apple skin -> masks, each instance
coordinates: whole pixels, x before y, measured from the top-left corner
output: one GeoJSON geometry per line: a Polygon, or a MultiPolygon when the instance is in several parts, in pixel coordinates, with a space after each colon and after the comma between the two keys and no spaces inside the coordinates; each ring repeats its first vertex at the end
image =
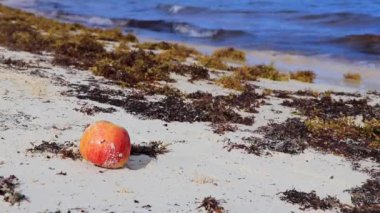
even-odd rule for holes
{"type": "Polygon", "coordinates": [[[80,153],[85,160],[89,161],[98,166],[105,168],[115,169],[124,167],[128,160],[130,155],[131,147],[130,138],[128,132],[124,128],[112,123],[108,121],[97,121],[86,128],[81,139],[80,144],[80,153]]]}

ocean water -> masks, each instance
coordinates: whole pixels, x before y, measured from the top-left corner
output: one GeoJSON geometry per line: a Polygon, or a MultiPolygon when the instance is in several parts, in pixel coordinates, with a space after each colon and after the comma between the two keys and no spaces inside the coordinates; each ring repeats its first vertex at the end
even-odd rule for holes
{"type": "Polygon", "coordinates": [[[178,41],[217,46],[231,46],[251,50],[271,50],[306,55],[318,55],[346,59],[363,63],[375,63],[380,61],[380,0],[324,0],[320,1],[306,0],[242,0],[238,1],[226,0],[189,0],[183,1],[161,0],[142,1],[138,0],[9,0],[0,2],[12,6],[34,11],[46,16],[70,22],[75,22],[98,27],[120,27],[126,32],[133,32],[140,36],[157,39],[178,41]]]}

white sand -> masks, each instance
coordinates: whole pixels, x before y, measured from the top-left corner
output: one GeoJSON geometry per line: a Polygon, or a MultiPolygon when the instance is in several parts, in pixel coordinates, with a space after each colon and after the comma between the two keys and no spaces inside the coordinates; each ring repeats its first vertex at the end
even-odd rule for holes
{"type": "MultiPolygon", "coordinates": [[[[282,121],[291,115],[291,109],[279,106],[280,101],[274,98],[270,101],[273,105],[266,105],[260,108],[260,113],[255,115],[255,124],[250,127],[239,125],[239,131],[220,136],[213,133],[208,123],[185,123],[173,122],[164,127],[165,122],[158,120],[142,120],[118,108],[116,113],[108,114],[101,113],[89,116],[73,110],[84,103],[105,106],[94,102],[61,96],[60,92],[69,89],[64,85],[56,85],[52,77],[59,76],[70,82],[89,83],[85,80],[91,78],[91,73],[83,71],[76,71],[55,67],[51,69],[38,69],[49,78],[36,77],[30,74],[35,68],[19,71],[0,65],[0,175],[5,176],[13,174],[19,178],[21,183],[19,190],[29,198],[29,202],[23,202],[18,206],[10,206],[7,202],[0,201],[1,212],[39,212],[60,210],[76,212],[82,209],[88,212],[173,212],[196,212],[201,200],[208,195],[226,201],[221,205],[230,212],[299,212],[298,206],[290,204],[280,200],[278,193],[292,188],[305,191],[316,190],[317,194],[322,197],[329,195],[335,196],[343,202],[350,204],[350,195],[343,191],[360,184],[369,178],[367,174],[352,170],[350,163],[341,157],[308,150],[302,154],[294,156],[275,152],[271,157],[250,155],[234,150],[230,152],[223,148],[225,139],[238,140],[242,137],[251,135],[250,131],[267,124],[268,120],[282,121]],[[140,143],[144,141],[162,140],[169,145],[170,152],[155,159],[145,156],[132,156],[125,169],[115,170],[107,170],[94,166],[87,162],[56,158],[47,159],[45,155],[27,154],[25,150],[31,147],[31,142],[38,144],[43,140],[61,143],[68,141],[78,143],[84,128],[88,124],[101,119],[109,120],[126,128],[129,132],[133,143],[140,143]],[[282,110],[282,114],[274,114],[271,109],[282,110]],[[61,171],[66,172],[67,176],[55,175],[61,171]],[[151,209],[142,207],[151,204],[151,209]]],[[[318,84],[282,83],[263,80],[258,85],[268,88],[310,88],[321,91],[326,90],[327,86],[318,84]]],[[[178,78],[179,82],[175,84],[185,91],[191,92],[200,89],[218,94],[222,91],[219,87],[202,82],[195,84],[186,83],[186,79],[178,78]]],[[[12,58],[36,61],[40,56],[1,49],[1,55],[12,58]]],[[[52,66],[48,63],[40,62],[40,66],[52,66]]],[[[347,91],[352,89],[338,88],[347,91]]]]}

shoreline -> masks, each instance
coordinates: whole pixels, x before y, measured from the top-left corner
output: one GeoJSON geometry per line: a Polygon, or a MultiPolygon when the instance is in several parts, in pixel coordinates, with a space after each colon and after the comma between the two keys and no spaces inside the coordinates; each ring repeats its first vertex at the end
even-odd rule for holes
{"type": "MultiPolygon", "coordinates": [[[[340,59],[323,56],[313,55],[312,56],[267,50],[253,50],[241,49],[247,53],[247,64],[252,65],[269,64],[274,63],[275,67],[282,71],[289,72],[294,72],[298,70],[312,70],[317,74],[315,84],[320,83],[330,85],[338,85],[344,87],[349,87],[360,91],[373,90],[380,90],[380,86],[377,82],[380,77],[380,64],[362,64],[359,62],[352,62],[346,59],[340,59]],[[363,76],[362,83],[357,85],[344,83],[343,75],[353,70],[363,76]]],[[[205,54],[211,55],[210,54],[217,49],[222,48],[226,48],[229,46],[213,46],[200,44],[196,44],[174,41],[169,40],[164,42],[172,42],[181,44],[192,47],[205,54]]],[[[139,37],[142,42],[159,42],[164,40],[144,37],[139,37]]]]}

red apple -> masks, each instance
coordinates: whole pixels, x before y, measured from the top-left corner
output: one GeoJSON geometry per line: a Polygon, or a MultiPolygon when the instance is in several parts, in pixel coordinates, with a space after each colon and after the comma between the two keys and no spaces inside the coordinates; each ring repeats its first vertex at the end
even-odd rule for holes
{"type": "Polygon", "coordinates": [[[124,167],[128,160],[130,155],[131,147],[130,139],[128,132],[124,128],[110,122],[106,121],[97,121],[86,128],[80,142],[80,152],[83,158],[93,163],[98,166],[106,168],[120,168],[124,167]]]}

